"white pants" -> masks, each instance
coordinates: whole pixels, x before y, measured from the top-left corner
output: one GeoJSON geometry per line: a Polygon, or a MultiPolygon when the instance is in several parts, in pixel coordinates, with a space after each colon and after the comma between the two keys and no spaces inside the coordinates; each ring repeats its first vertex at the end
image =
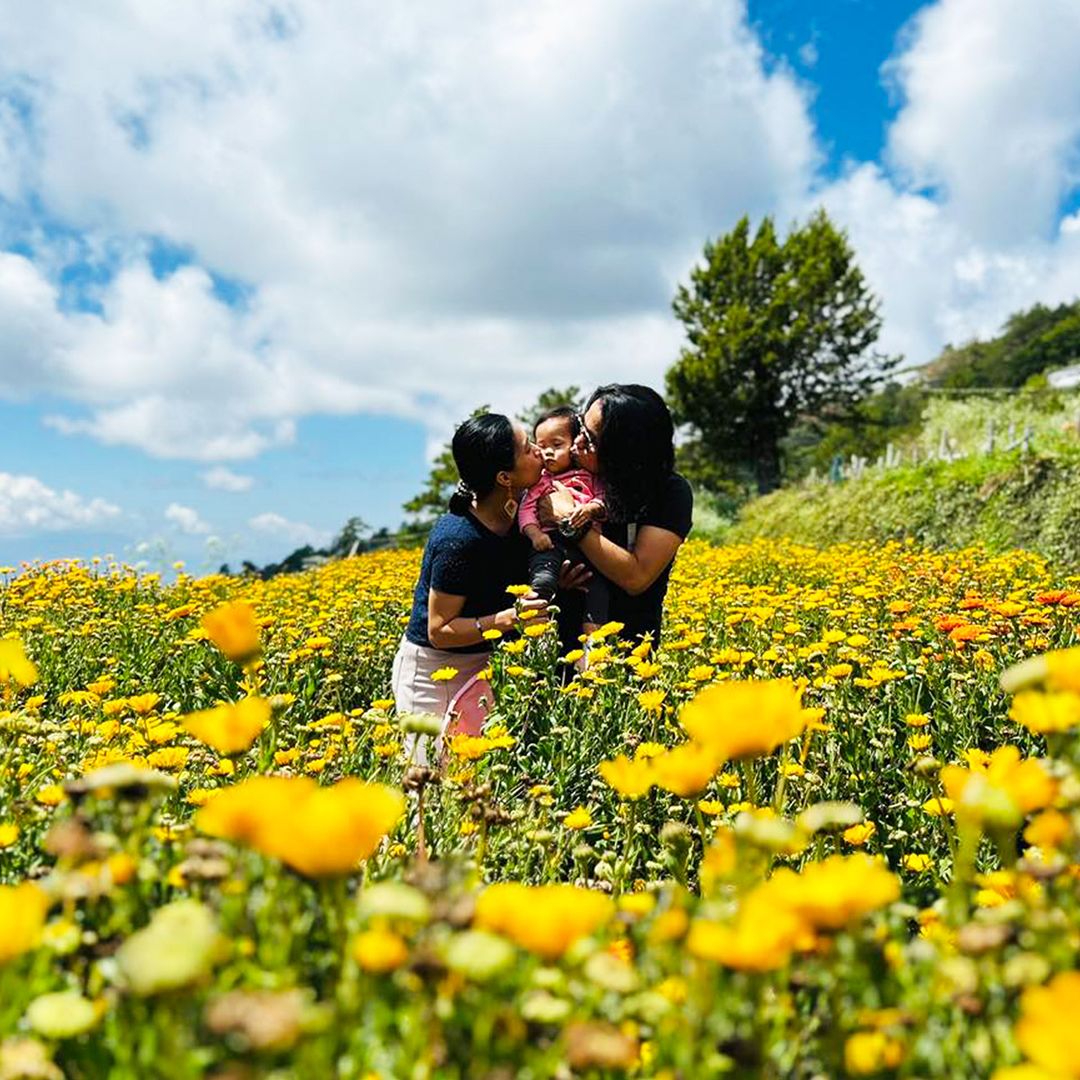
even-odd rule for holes
{"type": "MultiPolygon", "coordinates": [[[[397,712],[427,714],[440,717],[445,727],[449,719],[447,715],[450,703],[461,688],[474,676],[487,667],[490,660],[490,652],[464,653],[451,652],[417,645],[403,637],[393,661],[392,672],[392,691],[397,712]],[[453,678],[443,681],[433,681],[430,674],[443,667],[454,667],[457,673],[453,678]]],[[[405,737],[406,753],[411,755],[414,764],[428,765],[428,738],[409,733],[405,737]]]]}

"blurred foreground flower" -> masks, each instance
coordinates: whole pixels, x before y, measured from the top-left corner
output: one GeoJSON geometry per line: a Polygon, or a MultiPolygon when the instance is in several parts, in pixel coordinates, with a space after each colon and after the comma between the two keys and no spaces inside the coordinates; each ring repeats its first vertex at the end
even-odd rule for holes
{"type": "Polygon", "coordinates": [[[268,700],[258,697],[247,697],[234,704],[229,703],[187,715],[181,721],[186,730],[198,739],[225,756],[246,751],[268,724],[272,710],[268,700]]]}
{"type": "Polygon", "coordinates": [[[37,681],[38,673],[36,666],[27,658],[21,641],[16,638],[0,638],[0,684],[13,682],[22,687],[30,686],[37,681]]]}
{"type": "Polygon", "coordinates": [[[119,968],[129,988],[138,996],[148,996],[186,986],[199,981],[208,974],[220,955],[224,941],[218,931],[215,920],[209,909],[198,901],[187,899],[173,902],[155,912],[148,926],[129,937],[116,953],[119,968]]]}
{"type": "Polygon", "coordinates": [[[260,852],[279,859],[305,876],[318,877],[347,874],[373,853],[382,839],[394,828],[404,811],[404,797],[392,788],[351,778],[323,788],[307,777],[255,777],[213,796],[198,813],[195,824],[205,833],[244,843],[260,852]]]}
{"type": "Polygon", "coordinates": [[[0,885],[0,964],[4,964],[36,946],[40,938],[48,905],[48,896],[37,886],[28,882],[13,886],[0,885]]]}
{"type": "Polygon", "coordinates": [[[967,769],[958,765],[948,765],[941,770],[940,778],[957,816],[976,820],[992,826],[1016,827],[1027,813],[1050,805],[1057,793],[1057,784],[1038,759],[1022,760],[1018,747],[1007,745],[994,750],[986,767],[967,769]]]}
{"type": "Polygon", "coordinates": [[[247,664],[258,656],[261,650],[258,626],[252,606],[244,601],[236,601],[219,606],[203,616],[202,625],[208,637],[228,659],[242,665],[247,664]]]}
{"type": "Polygon", "coordinates": [[[521,947],[550,960],[559,957],[577,940],[592,933],[605,924],[614,912],[614,903],[609,897],[595,891],[571,885],[528,886],[516,883],[490,885],[477,900],[474,923],[477,928],[497,932],[509,938],[521,947]]]}
{"type": "Polygon", "coordinates": [[[769,754],[804,730],[810,717],[802,705],[800,691],[788,680],[750,680],[726,681],[709,686],[683,707],[679,718],[683,727],[692,738],[709,747],[725,760],[769,754]]]}

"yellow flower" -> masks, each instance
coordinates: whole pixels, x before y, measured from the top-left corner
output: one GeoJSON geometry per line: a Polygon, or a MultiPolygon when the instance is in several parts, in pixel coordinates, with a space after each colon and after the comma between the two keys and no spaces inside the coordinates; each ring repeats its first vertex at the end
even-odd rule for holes
{"type": "Polygon", "coordinates": [[[922,809],[928,814],[936,817],[953,812],[953,800],[945,797],[937,797],[926,801],[922,805],[922,809]]]}
{"type": "Polygon", "coordinates": [[[1016,694],[1012,701],[1009,716],[1032,732],[1039,734],[1067,731],[1080,725],[1080,692],[1070,691],[1047,691],[1025,690],[1016,694]]]}
{"type": "Polygon", "coordinates": [[[926,750],[932,745],[932,740],[931,735],[921,734],[911,736],[908,740],[908,745],[914,752],[921,752],[926,750]]]}
{"type": "Polygon", "coordinates": [[[36,946],[40,939],[48,906],[48,899],[44,891],[32,883],[26,882],[14,886],[0,885],[0,966],[36,946]]]}
{"type": "Polygon", "coordinates": [[[734,923],[723,924],[699,918],[692,922],[686,944],[687,951],[693,956],[714,961],[737,970],[758,972],[774,970],[787,964],[794,949],[802,943],[808,943],[805,923],[787,907],[774,905],[762,894],[751,893],[744,901],[734,923]]]}
{"type": "Polygon", "coordinates": [[[843,839],[854,846],[864,846],[867,840],[876,833],[876,825],[873,821],[869,821],[851,826],[844,830],[842,834],[843,839]]]}
{"type": "Polygon", "coordinates": [[[55,806],[64,800],[65,796],[63,789],[60,785],[53,784],[41,788],[37,793],[35,797],[37,802],[43,805],[50,806],[55,806]]]}
{"type": "Polygon", "coordinates": [[[353,956],[361,968],[372,973],[386,973],[402,966],[408,960],[408,949],[404,940],[398,934],[378,928],[359,933],[353,944],[353,956]]]}
{"type": "Polygon", "coordinates": [[[234,704],[226,704],[187,715],[181,722],[188,732],[221,754],[234,754],[247,750],[266,726],[271,716],[271,706],[265,699],[257,697],[247,697],[234,704]]]}
{"type": "Polygon", "coordinates": [[[905,715],[904,721],[907,726],[919,728],[926,726],[930,723],[930,718],[927,714],[921,713],[909,713],[905,715]]]}
{"type": "Polygon", "coordinates": [[[680,722],[691,737],[713,749],[723,760],[768,754],[803,731],[808,719],[799,691],[787,680],[738,680],[722,682],[709,686],[683,707],[680,713],[680,722]]]}
{"type": "Polygon", "coordinates": [[[929,855],[922,853],[912,853],[904,856],[902,862],[905,869],[916,873],[920,873],[929,869],[932,865],[932,860],[929,855]]]}
{"type": "Polygon", "coordinates": [[[1080,1011],[1080,972],[1070,971],[1057,974],[1046,986],[1030,987],[1023,992],[1020,1003],[1021,1015],[1015,1027],[1016,1042],[1028,1059],[1047,1070],[1065,1077],[1080,1077],[1080,1028],[1075,1020],[1080,1011]]]}
{"type": "Polygon", "coordinates": [[[246,601],[234,601],[217,607],[203,616],[201,623],[208,637],[228,659],[239,664],[246,664],[258,657],[261,651],[258,626],[253,608],[246,601]]]}
{"type": "Polygon", "coordinates": [[[516,598],[521,598],[529,595],[532,591],[531,585],[511,585],[506,588],[506,593],[516,598]]]}
{"type": "Polygon", "coordinates": [[[430,676],[431,681],[436,682],[449,681],[455,678],[459,670],[451,666],[445,666],[432,672],[430,676]]]}
{"type": "Polygon", "coordinates": [[[6,848],[11,846],[17,841],[19,834],[19,829],[17,825],[13,823],[0,823],[0,849],[6,848]]]}
{"type": "Polygon", "coordinates": [[[579,806],[567,815],[562,824],[568,829],[573,830],[580,830],[586,828],[592,824],[592,816],[585,807],[579,806]]]}
{"type": "Polygon", "coordinates": [[[666,790],[681,797],[695,796],[705,789],[715,774],[721,762],[714,749],[695,742],[686,742],[650,760],[656,784],[666,790]]]}
{"type": "Polygon", "coordinates": [[[895,900],[899,895],[899,881],[880,861],[860,853],[850,856],[831,855],[822,862],[808,863],[798,875],[782,867],[760,888],[769,890],[772,901],[783,903],[816,929],[837,930],[860,919],[870,912],[895,900]]]}
{"type": "Polygon", "coordinates": [[[509,938],[521,947],[550,960],[558,958],[579,939],[593,933],[607,922],[615,910],[613,901],[605,895],[592,890],[564,884],[532,887],[516,883],[491,885],[478,897],[473,924],[479,929],[489,930],[509,938]]]}
{"type": "Polygon", "coordinates": [[[1071,826],[1068,818],[1058,810],[1048,809],[1038,814],[1028,825],[1024,831],[1024,838],[1030,843],[1045,851],[1052,851],[1060,848],[1071,832],[1071,826]]]}
{"type": "Polygon", "coordinates": [[[652,770],[647,759],[631,761],[624,754],[620,754],[613,760],[601,762],[599,766],[600,775],[608,785],[625,798],[636,799],[647,793],[653,783],[652,770]]]}
{"type": "Polygon", "coordinates": [[[648,690],[642,692],[637,695],[637,700],[642,709],[648,713],[659,712],[667,696],[666,691],[660,690],[648,690]]]}
{"type": "Polygon", "coordinates": [[[0,684],[12,682],[24,687],[34,684],[38,678],[38,669],[27,657],[22,644],[17,638],[0,638],[0,684]]]}
{"type": "Polygon", "coordinates": [[[329,787],[320,787],[308,777],[257,777],[221,791],[197,814],[196,825],[204,832],[244,843],[267,855],[277,858],[309,878],[346,874],[371,855],[385,835],[395,826],[404,810],[404,800],[399,791],[349,778],[329,787]]]}
{"type": "Polygon", "coordinates": [[[1057,784],[1039,760],[1033,759],[1022,760],[1018,747],[1007,745],[992,752],[986,771],[966,769],[954,764],[941,769],[940,778],[957,814],[990,824],[1015,827],[1026,814],[1049,805],[1057,794],[1057,784]]]}
{"type": "Polygon", "coordinates": [[[138,715],[147,715],[153,712],[161,700],[160,695],[152,692],[133,696],[126,699],[127,706],[138,715]]]}
{"type": "Polygon", "coordinates": [[[848,1073],[854,1075],[871,1075],[887,1069],[894,1069],[902,1063],[904,1056],[903,1045],[881,1031],[857,1032],[846,1039],[844,1050],[845,1068],[848,1073]]]}

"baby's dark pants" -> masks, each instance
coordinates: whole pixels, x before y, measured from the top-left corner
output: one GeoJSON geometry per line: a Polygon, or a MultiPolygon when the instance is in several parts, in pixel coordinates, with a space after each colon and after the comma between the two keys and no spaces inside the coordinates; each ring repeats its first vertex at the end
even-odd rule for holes
{"type": "Polygon", "coordinates": [[[554,547],[546,551],[532,551],[529,560],[529,584],[539,597],[552,601],[557,590],[560,570],[563,562],[569,560],[572,565],[584,564],[592,570],[592,576],[587,585],[583,621],[601,626],[608,621],[609,601],[608,582],[586,559],[575,544],[555,532],[546,534],[553,540],[554,547]]]}

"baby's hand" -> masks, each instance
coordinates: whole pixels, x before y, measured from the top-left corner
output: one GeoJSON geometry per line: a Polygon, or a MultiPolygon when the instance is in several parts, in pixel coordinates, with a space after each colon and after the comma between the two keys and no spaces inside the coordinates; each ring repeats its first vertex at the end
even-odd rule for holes
{"type": "Polygon", "coordinates": [[[567,517],[567,521],[572,528],[576,529],[584,524],[593,520],[593,504],[589,503],[577,505],[574,509],[567,517]]]}
{"type": "Polygon", "coordinates": [[[555,546],[552,540],[546,533],[540,532],[531,537],[532,546],[535,551],[540,552],[551,550],[555,546]]]}

